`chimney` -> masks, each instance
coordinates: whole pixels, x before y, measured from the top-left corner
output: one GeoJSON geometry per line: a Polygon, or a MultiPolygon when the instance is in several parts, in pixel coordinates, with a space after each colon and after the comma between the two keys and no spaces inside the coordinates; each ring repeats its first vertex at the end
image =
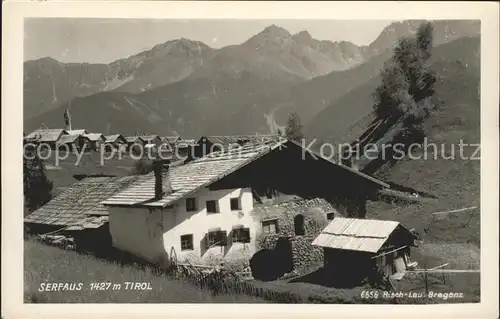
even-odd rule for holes
{"type": "Polygon", "coordinates": [[[155,177],[155,193],[154,200],[161,200],[164,194],[168,194],[172,191],[168,174],[169,172],[170,160],[165,160],[155,159],[153,162],[153,169],[155,177]]]}

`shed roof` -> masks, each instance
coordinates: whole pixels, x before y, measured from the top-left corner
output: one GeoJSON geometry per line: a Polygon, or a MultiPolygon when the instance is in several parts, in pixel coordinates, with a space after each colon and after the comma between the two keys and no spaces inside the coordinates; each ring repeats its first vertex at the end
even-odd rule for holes
{"type": "Polygon", "coordinates": [[[400,225],[398,221],[377,220],[365,219],[345,218],[339,217],[330,222],[316,238],[313,242],[312,245],[336,249],[350,250],[376,253],[383,245],[394,230],[400,225]]]}
{"type": "Polygon", "coordinates": [[[104,135],[100,133],[90,133],[88,134],[82,135],[87,138],[91,141],[97,141],[102,138],[103,139],[105,140],[104,135]]]}
{"type": "Polygon", "coordinates": [[[37,210],[25,217],[24,222],[29,223],[66,226],[80,226],[89,222],[89,218],[95,221],[97,215],[102,217],[97,219],[103,223],[107,221],[108,210],[100,202],[107,198],[141,178],[141,176],[111,177],[100,177],[88,177],[74,184],[66,189],[59,195],[37,210]]]}
{"type": "Polygon", "coordinates": [[[67,134],[67,131],[63,129],[41,129],[33,132],[29,134],[24,138],[27,139],[31,139],[36,138],[40,142],[56,142],[62,134],[67,134]]]}
{"type": "MultiPolygon", "coordinates": [[[[155,180],[153,172],[149,174],[149,179],[140,183],[136,183],[130,187],[120,192],[103,202],[103,204],[110,205],[140,205],[165,207],[182,198],[192,194],[200,189],[208,186],[274,150],[279,150],[288,143],[301,147],[298,143],[286,139],[282,139],[278,142],[270,142],[262,144],[253,144],[244,146],[237,148],[231,148],[211,153],[199,159],[197,159],[184,165],[170,168],[168,178],[173,191],[162,199],[158,201],[154,201],[154,188],[155,180]]],[[[327,160],[331,164],[340,166],[362,177],[380,185],[385,186],[386,184],[374,178],[355,170],[327,160]]]]}

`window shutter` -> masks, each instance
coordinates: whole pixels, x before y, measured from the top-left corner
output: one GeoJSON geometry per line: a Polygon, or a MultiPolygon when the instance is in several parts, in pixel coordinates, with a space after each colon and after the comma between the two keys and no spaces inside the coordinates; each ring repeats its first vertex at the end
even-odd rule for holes
{"type": "Polygon", "coordinates": [[[205,234],[205,249],[207,249],[207,251],[210,247],[210,233],[206,233],[208,234],[205,234]]]}
{"type": "Polygon", "coordinates": [[[241,230],[242,233],[244,237],[243,242],[246,243],[250,243],[250,232],[249,228],[245,228],[241,230]]]}

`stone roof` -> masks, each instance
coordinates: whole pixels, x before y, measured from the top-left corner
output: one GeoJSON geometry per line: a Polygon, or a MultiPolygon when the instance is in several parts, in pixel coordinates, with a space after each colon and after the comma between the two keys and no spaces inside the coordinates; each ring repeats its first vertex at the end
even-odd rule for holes
{"type": "Polygon", "coordinates": [[[106,177],[96,176],[86,178],[74,184],[66,189],[59,195],[32,213],[25,217],[24,222],[29,223],[66,226],[79,226],[89,222],[89,217],[93,220],[100,216],[99,221],[107,222],[108,209],[100,203],[114,194],[118,191],[130,185],[141,178],[141,176],[111,177],[106,177]]]}

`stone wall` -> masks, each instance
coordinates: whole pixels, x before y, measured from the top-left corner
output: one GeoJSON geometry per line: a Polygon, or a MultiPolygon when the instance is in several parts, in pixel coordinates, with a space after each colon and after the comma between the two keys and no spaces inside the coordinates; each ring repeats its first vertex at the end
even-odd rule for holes
{"type": "Polygon", "coordinates": [[[291,268],[292,268],[291,272],[282,275],[301,275],[309,272],[309,267],[323,264],[323,251],[322,247],[313,246],[311,242],[315,239],[316,235],[290,236],[269,235],[262,238],[260,249],[273,251],[277,255],[282,256],[282,259],[289,255],[292,264],[291,268]],[[286,240],[290,245],[283,245],[290,251],[285,252],[281,249],[277,249],[277,244],[279,240],[286,240]]]}
{"type": "Polygon", "coordinates": [[[293,265],[293,274],[301,275],[307,272],[311,266],[322,265],[324,256],[323,255],[323,247],[313,246],[312,242],[315,238],[315,236],[295,236],[289,238],[291,244],[293,265]]]}

